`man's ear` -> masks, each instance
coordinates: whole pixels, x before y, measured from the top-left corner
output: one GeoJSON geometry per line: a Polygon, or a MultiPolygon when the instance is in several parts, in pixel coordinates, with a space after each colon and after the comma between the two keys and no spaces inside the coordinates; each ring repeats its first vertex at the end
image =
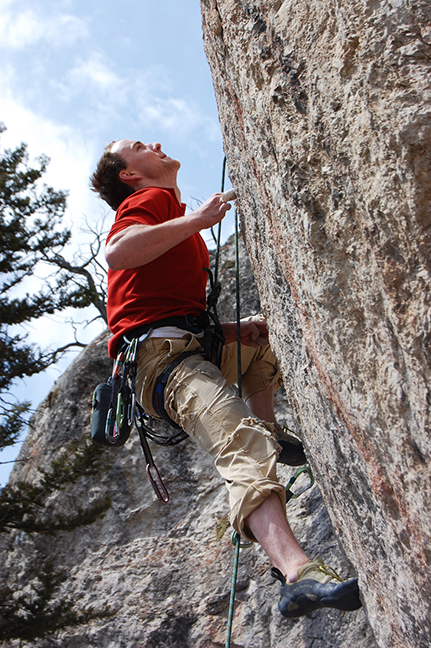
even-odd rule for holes
{"type": "Polygon", "coordinates": [[[119,173],[119,179],[123,182],[127,184],[134,181],[139,178],[137,176],[136,172],[132,171],[128,171],[127,169],[122,169],[119,173]]]}

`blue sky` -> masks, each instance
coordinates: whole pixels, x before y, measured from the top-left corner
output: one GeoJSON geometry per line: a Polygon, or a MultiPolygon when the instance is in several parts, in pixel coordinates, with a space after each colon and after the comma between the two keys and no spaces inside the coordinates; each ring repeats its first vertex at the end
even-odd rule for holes
{"type": "MultiPolygon", "coordinates": [[[[0,0],[0,120],[8,127],[1,140],[2,147],[12,148],[22,141],[28,143],[31,160],[43,153],[52,158],[44,181],[55,188],[69,191],[67,220],[74,230],[71,252],[79,245],[85,244],[85,236],[80,230],[86,217],[91,225],[105,215],[108,227],[115,215],[89,190],[88,178],[107,143],[114,139],[127,138],[161,142],[164,152],[182,161],[178,179],[183,201],[192,207],[219,189],[223,154],[220,129],[210,73],[203,49],[199,0],[141,0],[122,3],[112,0],[101,2],[77,0],[0,0]]],[[[72,338],[71,329],[64,326],[64,318],[73,315],[68,314],[35,322],[29,329],[29,336],[43,347],[72,338]]],[[[15,391],[20,399],[29,398],[37,405],[72,358],[71,356],[45,374],[28,380],[15,391]]],[[[79,328],[79,339],[88,342],[103,328],[98,323],[79,328]]],[[[223,239],[232,232],[231,220],[226,219],[223,239]]],[[[7,467],[0,465],[0,484],[4,483],[7,467]]],[[[10,454],[0,453],[0,461],[9,460],[10,454]]],[[[77,320],[85,320],[84,314],[79,314],[77,320]]]]}

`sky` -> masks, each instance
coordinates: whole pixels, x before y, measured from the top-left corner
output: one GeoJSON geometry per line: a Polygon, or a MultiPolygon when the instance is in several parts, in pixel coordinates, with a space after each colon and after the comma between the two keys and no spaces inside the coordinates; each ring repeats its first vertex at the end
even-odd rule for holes
{"type": "MultiPolygon", "coordinates": [[[[43,181],[54,188],[69,191],[68,206],[65,223],[71,227],[73,236],[69,251],[70,259],[79,247],[85,247],[89,237],[82,231],[86,221],[93,227],[104,217],[108,230],[115,214],[90,190],[88,179],[108,142],[122,138],[139,139],[145,142],[160,142],[165,153],[181,161],[179,181],[183,202],[192,208],[220,189],[223,154],[221,135],[210,72],[203,49],[199,0],[130,0],[124,4],[113,0],[96,1],[70,0],[0,0],[0,120],[7,128],[0,141],[1,148],[14,148],[22,142],[27,144],[31,163],[41,154],[46,154],[51,160],[43,181]]],[[[78,339],[87,344],[105,328],[100,321],[85,325],[94,313],[82,312],[75,314],[68,312],[33,322],[28,329],[28,340],[36,342],[43,348],[73,339],[73,331],[66,321],[72,317],[83,324],[77,330],[78,339]]],[[[24,380],[12,392],[21,400],[28,399],[36,407],[74,357],[69,353],[60,363],[43,374],[24,380]]],[[[0,486],[5,483],[12,464],[0,464],[0,486]]],[[[17,451],[16,447],[0,454],[0,462],[12,461],[17,451]]],[[[232,218],[228,217],[223,226],[223,240],[233,232],[232,218]]],[[[211,238],[208,232],[205,237],[211,246],[211,238]]]]}

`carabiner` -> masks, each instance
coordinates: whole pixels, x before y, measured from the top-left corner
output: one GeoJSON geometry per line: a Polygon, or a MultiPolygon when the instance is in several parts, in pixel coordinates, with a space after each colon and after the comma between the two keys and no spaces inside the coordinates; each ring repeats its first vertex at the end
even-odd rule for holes
{"type": "Polygon", "coordinates": [[[113,368],[112,376],[114,380],[118,377],[120,369],[121,363],[122,365],[124,353],[120,352],[117,357],[115,362],[113,368]]]}
{"type": "Polygon", "coordinates": [[[110,429],[113,418],[113,411],[112,406],[108,411],[105,428],[105,437],[108,438],[111,436],[110,433],[110,429]]]}
{"type": "Polygon", "coordinates": [[[137,338],[133,338],[128,348],[127,349],[125,361],[127,363],[134,362],[136,358],[137,345],[138,341],[137,338]]]}
{"type": "Polygon", "coordinates": [[[234,531],[233,530],[231,537],[231,542],[235,547],[239,544],[239,548],[247,548],[251,547],[253,543],[250,541],[245,539],[241,542],[241,536],[238,532],[234,531]]]}
{"type": "Polygon", "coordinates": [[[127,419],[128,426],[132,426],[133,422],[134,422],[135,412],[136,400],[136,396],[134,392],[132,392],[131,396],[131,400],[128,411],[128,421],[127,419]]]}
{"type": "Polygon", "coordinates": [[[307,464],[297,470],[289,481],[286,487],[286,499],[287,503],[291,499],[296,499],[302,494],[313,486],[315,480],[311,469],[307,464]],[[291,488],[297,479],[302,473],[306,473],[309,478],[309,482],[297,492],[293,493],[291,490],[291,488]]]}
{"type": "Polygon", "coordinates": [[[151,464],[147,463],[146,470],[149,481],[153,488],[158,499],[165,503],[169,503],[169,494],[156,466],[153,462],[151,466],[151,464]],[[155,472],[155,476],[154,478],[151,472],[153,469],[155,472]]]}
{"type": "Polygon", "coordinates": [[[123,393],[119,392],[117,397],[116,418],[116,423],[119,430],[122,426],[124,421],[123,406],[123,399],[122,394],[123,393]]]}

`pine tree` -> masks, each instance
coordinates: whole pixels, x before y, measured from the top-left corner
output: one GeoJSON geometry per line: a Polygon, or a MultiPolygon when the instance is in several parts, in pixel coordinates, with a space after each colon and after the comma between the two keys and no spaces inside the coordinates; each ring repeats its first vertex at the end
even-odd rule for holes
{"type": "MultiPolygon", "coordinates": [[[[68,307],[81,308],[93,305],[98,309],[99,315],[106,320],[104,283],[97,286],[90,265],[95,263],[98,250],[91,247],[90,257],[82,264],[70,263],[65,259],[63,251],[71,236],[70,229],[62,227],[67,195],[65,191],[57,191],[41,183],[41,179],[47,168],[49,160],[43,155],[38,158],[34,167],[29,165],[27,148],[24,143],[13,150],[7,149],[0,153],[0,449],[16,442],[23,423],[23,415],[29,408],[29,402],[15,403],[5,396],[13,382],[21,378],[40,373],[57,360],[61,354],[71,346],[84,346],[75,341],[58,349],[46,351],[28,343],[19,326],[45,315],[61,311],[68,307]],[[46,279],[42,288],[36,292],[23,294],[27,278],[34,277],[41,264],[49,264],[55,267],[54,275],[46,279]]],[[[6,129],[0,124],[0,133],[6,129]]],[[[101,239],[96,237],[99,247],[101,239]]]]}

